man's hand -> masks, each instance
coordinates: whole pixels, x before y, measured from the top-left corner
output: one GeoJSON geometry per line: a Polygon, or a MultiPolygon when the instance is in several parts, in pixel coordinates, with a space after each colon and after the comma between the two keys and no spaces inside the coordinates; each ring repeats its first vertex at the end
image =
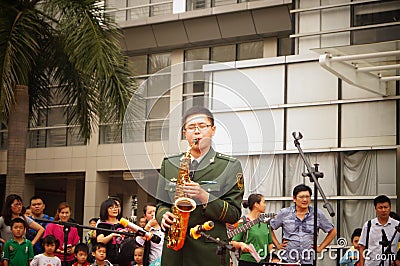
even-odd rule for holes
{"type": "Polygon", "coordinates": [[[209,193],[204,190],[198,183],[194,182],[189,182],[191,183],[185,183],[183,187],[183,192],[188,196],[192,198],[196,198],[200,200],[202,203],[203,204],[207,204],[209,195],[209,193]]]}
{"type": "Polygon", "coordinates": [[[161,223],[161,227],[163,231],[165,231],[170,228],[175,218],[175,217],[171,212],[167,212],[163,214],[161,223]]]}
{"type": "Polygon", "coordinates": [[[280,242],[279,244],[279,241],[276,247],[276,249],[280,250],[284,249],[282,250],[286,249],[287,243],[288,245],[288,240],[284,239],[281,244],[280,242]]]}

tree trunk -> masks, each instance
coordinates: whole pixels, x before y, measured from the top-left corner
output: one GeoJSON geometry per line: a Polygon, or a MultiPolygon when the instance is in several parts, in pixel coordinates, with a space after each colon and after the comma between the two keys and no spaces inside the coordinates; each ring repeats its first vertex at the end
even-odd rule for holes
{"type": "Polygon", "coordinates": [[[10,194],[19,194],[23,199],[23,195],[25,180],[26,148],[27,146],[28,123],[29,115],[29,103],[28,86],[24,85],[17,85],[16,88],[14,108],[10,111],[8,123],[8,139],[7,162],[6,194],[6,196],[10,194]]]}

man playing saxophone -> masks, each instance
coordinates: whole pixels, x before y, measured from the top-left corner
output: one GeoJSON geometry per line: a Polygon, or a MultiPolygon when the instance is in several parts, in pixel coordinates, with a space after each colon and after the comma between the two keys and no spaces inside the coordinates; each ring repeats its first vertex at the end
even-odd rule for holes
{"type": "MultiPolygon", "coordinates": [[[[161,265],[200,265],[220,265],[220,258],[216,253],[217,245],[203,237],[196,240],[188,235],[191,228],[211,220],[214,224],[214,228],[208,232],[212,237],[227,240],[225,223],[234,223],[240,218],[241,212],[240,204],[243,198],[243,177],[241,165],[237,159],[217,152],[210,146],[216,130],[212,113],[204,107],[194,106],[183,115],[183,133],[191,147],[188,155],[191,161],[190,174],[190,181],[178,187],[177,183],[178,172],[182,173],[182,158],[186,154],[181,154],[164,158],[161,168],[157,191],[157,197],[158,201],[156,217],[163,229],[168,231],[175,222],[177,217],[172,209],[176,200],[176,193],[179,189],[186,197],[194,200],[195,204],[194,209],[190,213],[186,227],[186,236],[182,247],[178,250],[168,247],[168,238],[164,243],[161,265]]],[[[228,266],[229,260],[227,255],[226,261],[228,266]]]]}

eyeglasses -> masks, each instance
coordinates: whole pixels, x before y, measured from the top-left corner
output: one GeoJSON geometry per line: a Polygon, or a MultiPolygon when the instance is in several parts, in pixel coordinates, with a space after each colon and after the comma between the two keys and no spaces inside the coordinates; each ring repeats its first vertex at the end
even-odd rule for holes
{"type": "Polygon", "coordinates": [[[190,124],[184,129],[188,132],[195,132],[196,128],[200,130],[198,131],[203,131],[207,129],[208,127],[212,127],[212,125],[203,123],[199,123],[201,124],[190,124]]]}
{"type": "Polygon", "coordinates": [[[297,196],[297,198],[301,199],[301,200],[305,199],[309,199],[312,197],[308,196],[297,196]]]}
{"type": "Polygon", "coordinates": [[[21,203],[14,203],[10,205],[13,207],[21,207],[24,205],[21,203]]]}
{"type": "Polygon", "coordinates": [[[109,209],[119,209],[119,206],[113,205],[115,206],[110,206],[109,209]]]}

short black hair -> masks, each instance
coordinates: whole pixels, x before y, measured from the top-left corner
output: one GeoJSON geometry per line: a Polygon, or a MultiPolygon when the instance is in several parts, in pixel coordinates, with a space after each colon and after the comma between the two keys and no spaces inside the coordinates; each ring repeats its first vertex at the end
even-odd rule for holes
{"type": "Polygon", "coordinates": [[[300,184],[296,186],[293,190],[293,197],[296,197],[298,194],[299,193],[303,191],[308,191],[310,193],[310,197],[312,195],[312,191],[310,187],[304,184],[300,184]]]}
{"type": "Polygon", "coordinates": [[[185,112],[184,116],[183,114],[182,123],[183,127],[185,126],[187,118],[193,115],[198,114],[202,114],[206,116],[210,119],[211,125],[212,126],[214,126],[214,117],[210,110],[202,106],[193,106],[185,112]]]}
{"type": "Polygon", "coordinates": [[[152,206],[152,207],[156,207],[156,204],[152,202],[150,202],[146,203],[147,204],[143,207],[143,211],[144,215],[145,215],[147,211],[147,207],[152,206]]]}
{"type": "Polygon", "coordinates": [[[90,219],[89,222],[90,223],[93,221],[97,223],[97,221],[100,219],[98,217],[94,217],[90,219]]]}
{"type": "Polygon", "coordinates": [[[92,248],[92,252],[96,252],[98,249],[102,248],[106,248],[106,244],[105,244],[101,242],[98,242],[94,244],[92,248]]]}
{"type": "Polygon", "coordinates": [[[53,235],[47,235],[47,236],[43,238],[42,243],[43,248],[45,244],[49,245],[50,244],[55,244],[55,250],[57,250],[60,244],[59,240],[53,235]]]}
{"type": "Polygon", "coordinates": [[[361,236],[362,228],[358,228],[354,229],[354,230],[351,236],[351,242],[353,242],[354,238],[358,236],[359,237],[361,236]]]}
{"type": "Polygon", "coordinates": [[[44,204],[44,201],[42,197],[37,195],[35,195],[31,197],[29,201],[30,205],[31,204],[32,200],[40,199],[44,204]]]}
{"type": "Polygon", "coordinates": [[[27,224],[25,220],[24,219],[20,217],[15,217],[17,218],[12,219],[10,224],[10,228],[12,228],[15,223],[22,223],[25,229],[26,227],[27,229],[27,224]]]}
{"type": "Polygon", "coordinates": [[[396,212],[392,211],[389,213],[389,215],[390,217],[398,221],[400,221],[400,217],[396,212]]]}
{"type": "Polygon", "coordinates": [[[377,196],[374,200],[374,207],[376,207],[378,203],[384,203],[388,202],[389,204],[389,206],[391,206],[391,202],[389,198],[385,195],[381,195],[377,196]]]}
{"type": "Polygon", "coordinates": [[[83,243],[78,243],[75,247],[74,252],[75,256],[79,251],[82,251],[88,254],[89,252],[89,246],[88,248],[87,244],[83,243]]]}

